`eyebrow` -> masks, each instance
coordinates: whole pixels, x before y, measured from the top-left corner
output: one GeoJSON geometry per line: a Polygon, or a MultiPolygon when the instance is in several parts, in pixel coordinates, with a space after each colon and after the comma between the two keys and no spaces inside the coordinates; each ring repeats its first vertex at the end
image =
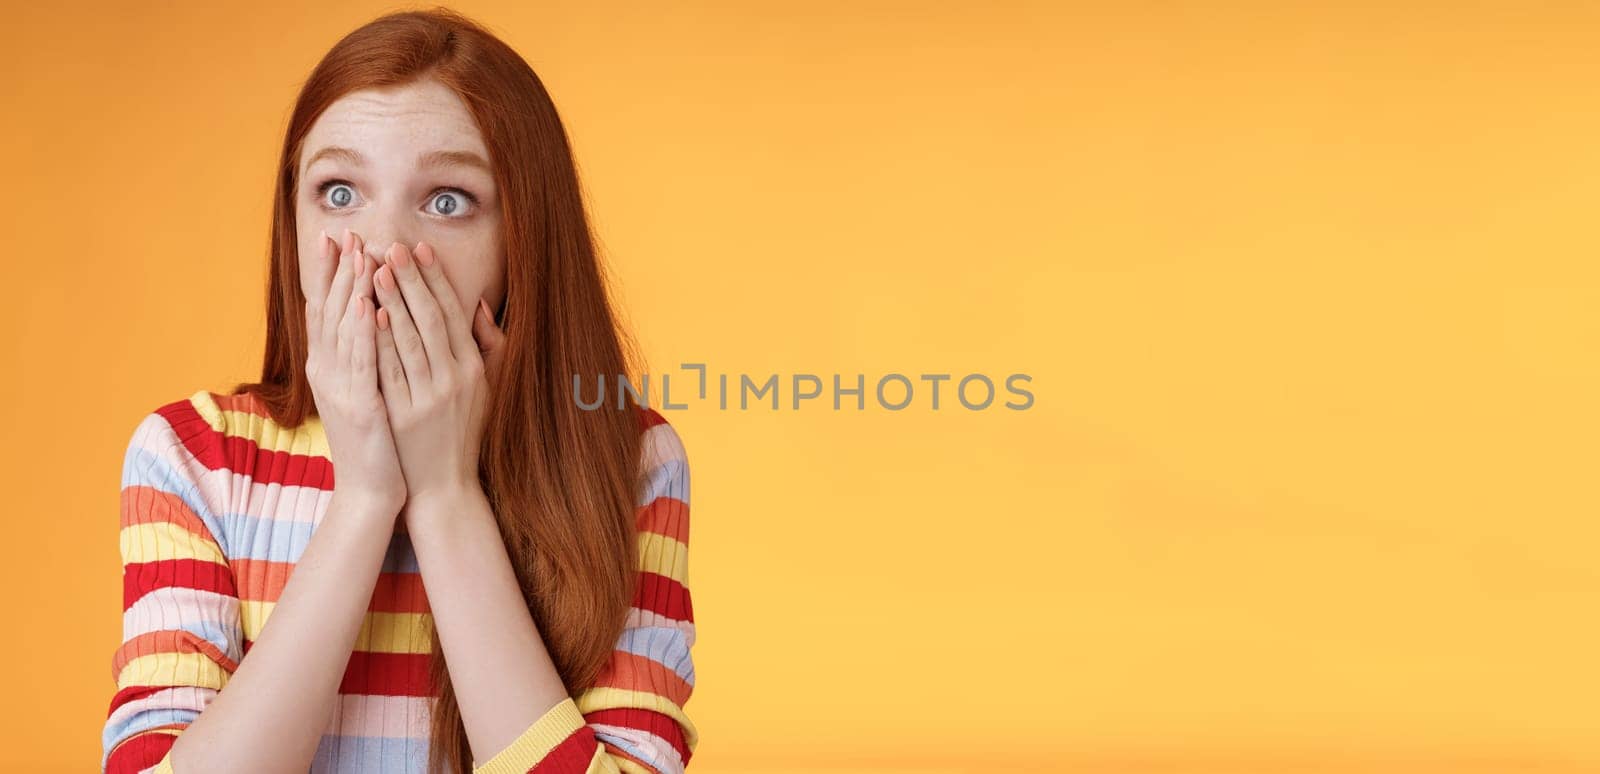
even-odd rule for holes
{"type": "MultiPolygon", "coordinates": [[[[437,150],[422,155],[418,160],[418,165],[422,168],[456,166],[475,167],[492,174],[492,167],[482,156],[472,151],[460,150],[437,150]]],[[[365,158],[357,150],[339,146],[328,146],[319,150],[310,157],[306,165],[306,170],[322,158],[345,162],[355,166],[365,165],[365,158]]]]}

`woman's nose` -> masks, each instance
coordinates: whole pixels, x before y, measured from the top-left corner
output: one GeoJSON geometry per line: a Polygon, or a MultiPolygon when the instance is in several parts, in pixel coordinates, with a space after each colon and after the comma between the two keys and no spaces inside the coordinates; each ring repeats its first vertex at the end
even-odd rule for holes
{"type": "Polygon", "coordinates": [[[388,260],[388,255],[396,240],[390,239],[379,242],[379,241],[366,242],[365,246],[365,251],[368,257],[372,259],[376,265],[382,267],[388,260]]]}

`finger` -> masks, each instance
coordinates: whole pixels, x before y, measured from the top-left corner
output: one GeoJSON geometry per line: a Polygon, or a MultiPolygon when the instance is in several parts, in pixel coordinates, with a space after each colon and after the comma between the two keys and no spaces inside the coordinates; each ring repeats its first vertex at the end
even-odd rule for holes
{"type": "Polygon", "coordinates": [[[504,355],[507,338],[502,329],[496,325],[486,303],[480,298],[473,321],[473,333],[478,351],[483,360],[485,369],[488,374],[495,374],[504,355]]]}
{"type": "Polygon", "coordinates": [[[352,395],[365,396],[375,394],[377,389],[375,369],[375,320],[373,316],[374,307],[371,301],[372,275],[375,269],[375,262],[365,255],[362,241],[357,234],[351,255],[356,263],[350,296],[351,310],[346,314],[349,327],[349,342],[350,389],[352,395]]]}
{"type": "Polygon", "coordinates": [[[325,338],[336,337],[340,321],[346,310],[346,306],[354,280],[353,273],[354,262],[353,249],[355,235],[346,228],[343,238],[337,267],[328,291],[323,311],[323,329],[325,338]]]}
{"type": "Polygon", "coordinates": [[[375,323],[371,298],[364,296],[354,298],[355,318],[351,325],[351,333],[349,357],[351,395],[359,396],[377,395],[376,350],[375,323]]]}
{"type": "Polygon", "coordinates": [[[454,362],[446,320],[438,301],[422,276],[415,260],[407,246],[397,242],[389,250],[390,264],[408,311],[423,341],[432,374],[449,373],[454,362]]]}
{"type": "Polygon", "coordinates": [[[327,290],[337,266],[338,245],[323,229],[320,233],[313,249],[307,257],[309,263],[303,276],[309,275],[309,280],[302,282],[302,291],[305,298],[308,329],[311,338],[320,337],[322,318],[321,312],[326,301],[327,290]]]}
{"type": "Polygon", "coordinates": [[[431,372],[421,336],[410,316],[408,308],[393,275],[394,266],[391,252],[391,260],[379,268],[375,276],[375,290],[379,303],[387,313],[386,319],[409,386],[413,392],[423,389],[431,381],[431,372]]]}
{"type": "Polygon", "coordinates": [[[463,357],[463,353],[475,353],[479,351],[471,335],[472,320],[468,317],[436,256],[432,246],[420,241],[414,253],[415,263],[444,316],[452,353],[459,359],[463,357]]]}
{"type": "Polygon", "coordinates": [[[364,242],[357,234],[356,242],[352,251],[353,255],[356,259],[355,275],[351,292],[351,296],[371,299],[373,295],[373,275],[377,267],[376,261],[365,254],[364,242]]]}
{"type": "Polygon", "coordinates": [[[375,314],[376,328],[376,350],[379,387],[387,403],[402,407],[409,407],[411,403],[409,388],[404,368],[397,351],[386,309],[378,309],[375,314]]]}
{"type": "MultiPolygon", "coordinates": [[[[334,350],[336,361],[342,369],[346,369],[355,360],[358,341],[359,309],[362,299],[352,293],[346,296],[341,307],[342,313],[339,319],[336,331],[336,340],[334,350]]],[[[340,379],[346,392],[352,392],[353,384],[348,375],[340,379]]],[[[352,255],[348,260],[358,260],[359,256],[352,255]]]]}

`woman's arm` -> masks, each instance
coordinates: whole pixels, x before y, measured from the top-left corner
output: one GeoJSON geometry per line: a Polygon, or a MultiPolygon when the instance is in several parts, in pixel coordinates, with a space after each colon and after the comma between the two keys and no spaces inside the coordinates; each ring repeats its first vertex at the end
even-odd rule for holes
{"type": "Polygon", "coordinates": [[[213,461],[222,458],[222,433],[206,425],[187,402],[175,402],[147,416],[133,433],[123,464],[120,542],[124,573],[123,641],[112,658],[117,687],[103,735],[104,772],[141,772],[153,766],[156,772],[281,771],[305,772],[327,723],[399,512],[373,508],[352,491],[336,492],[259,637],[244,658],[239,596],[225,551],[217,539],[228,496],[228,472],[213,461]]]}
{"type": "Polygon", "coordinates": [[[535,626],[519,586],[487,498],[480,488],[408,503],[407,526],[428,593],[431,611],[450,670],[450,677],[472,749],[480,761],[510,743],[541,713],[569,696],[535,626]]]}
{"type": "Polygon", "coordinates": [[[471,747],[477,774],[537,771],[558,774],[637,772],[647,774],[683,772],[697,740],[697,731],[683,710],[695,680],[690,653],[695,631],[687,583],[688,470],[683,448],[674,430],[651,411],[655,424],[645,432],[645,478],[637,511],[639,584],[625,630],[595,684],[576,697],[568,696],[523,599],[487,500],[480,489],[408,504],[408,523],[471,747]]]}
{"type": "Polygon", "coordinates": [[[169,756],[174,772],[266,771],[303,773],[309,768],[336,703],[337,694],[393,533],[396,513],[373,507],[357,495],[343,496],[336,490],[304,553],[296,563],[260,635],[223,690],[177,740],[169,756]]]}

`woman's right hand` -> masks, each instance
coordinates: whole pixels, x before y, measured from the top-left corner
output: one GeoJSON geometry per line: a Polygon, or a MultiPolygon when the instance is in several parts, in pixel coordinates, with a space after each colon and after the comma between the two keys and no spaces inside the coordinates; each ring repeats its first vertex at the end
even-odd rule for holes
{"type": "Polygon", "coordinates": [[[335,478],[335,494],[354,495],[382,507],[384,513],[398,513],[405,501],[406,489],[377,376],[375,309],[373,298],[374,261],[366,257],[360,236],[346,229],[339,244],[324,232],[311,258],[318,263],[302,276],[312,278],[308,285],[303,281],[308,351],[305,370],[330,449],[335,478]]]}

